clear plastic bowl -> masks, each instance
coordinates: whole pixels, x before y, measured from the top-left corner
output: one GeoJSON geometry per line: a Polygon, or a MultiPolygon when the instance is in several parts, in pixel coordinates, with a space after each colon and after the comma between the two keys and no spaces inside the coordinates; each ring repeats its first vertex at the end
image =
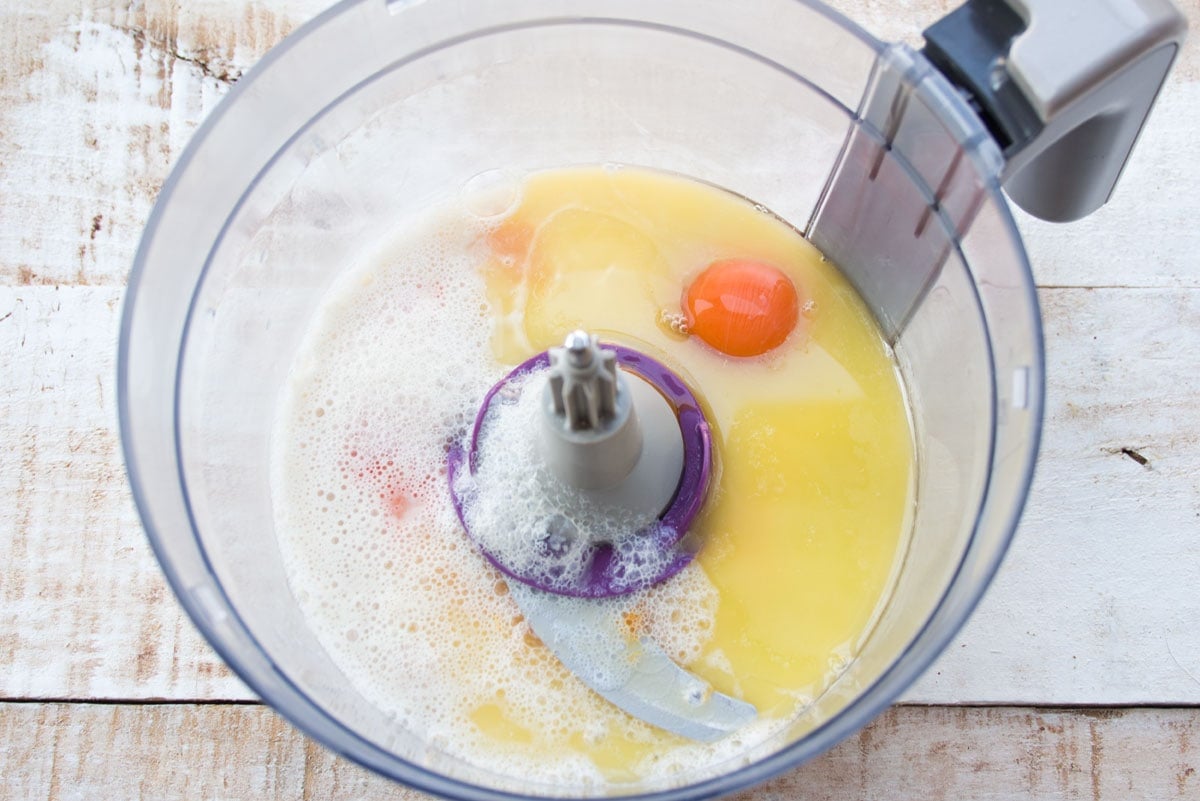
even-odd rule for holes
{"type": "Polygon", "coordinates": [[[998,186],[1000,153],[955,91],[910,49],[884,45],[816,2],[645,0],[346,0],[297,31],[245,76],[199,130],[161,192],[132,270],[122,327],[119,360],[120,423],[133,492],[153,548],[180,601],[215,649],[268,704],[332,750],[413,787],[456,798],[609,795],[696,799],[741,789],[814,757],[866,724],[926,670],[964,622],[988,585],[1010,541],[1031,479],[1042,417],[1043,369],[1040,317],[1026,256],[998,186]],[[917,438],[918,482],[911,539],[892,595],[860,653],[838,682],[787,730],[738,761],[673,781],[593,787],[536,786],[463,763],[401,728],[356,692],[317,642],[288,587],[274,533],[269,482],[269,439],[275,403],[303,331],[337,272],[399,221],[454,193],[482,172],[612,162],[670,170],[717,184],[765,205],[797,226],[844,269],[876,314],[901,366],[917,438]]]}

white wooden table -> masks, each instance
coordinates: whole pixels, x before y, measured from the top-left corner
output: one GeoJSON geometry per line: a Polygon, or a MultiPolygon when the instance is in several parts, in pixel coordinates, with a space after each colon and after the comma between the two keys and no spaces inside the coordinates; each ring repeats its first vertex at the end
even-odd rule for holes
{"type": "MultiPolygon", "coordinates": [[[[6,0],[0,20],[0,798],[153,798],[306,799],[415,796],[323,751],[258,703],[202,641],[177,607],[147,546],[127,489],[114,418],[115,345],[125,277],[155,193],[192,131],[238,76],[284,35],[324,6],[323,0],[136,0],[6,0]]],[[[1045,438],[1032,498],[1007,562],[970,625],[903,704],[818,761],[745,795],[747,799],[903,798],[1200,799],[1200,259],[1200,48],[1195,39],[1186,47],[1113,203],[1085,222],[1061,228],[1021,219],[1039,281],[1047,331],[1048,411],[1045,438]]],[[[882,37],[909,39],[952,5],[948,0],[842,0],[833,3],[882,37]]],[[[1200,2],[1184,0],[1194,30],[1200,27],[1200,2]]]]}

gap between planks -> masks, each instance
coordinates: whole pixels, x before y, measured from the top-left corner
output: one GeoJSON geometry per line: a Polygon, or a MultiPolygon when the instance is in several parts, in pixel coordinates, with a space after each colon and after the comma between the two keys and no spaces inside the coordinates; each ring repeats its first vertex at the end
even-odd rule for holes
{"type": "MultiPolygon", "coordinates": [[[[911,710],[961,709],[966,710],[1023,710],[1039,713],[1062,713],[1101,717],[1118,715],[1130,712],[1157,710],[1200,710],[1200,702],[1166,702],[1162,703],[1146,702],[1119,704],[1041,703],[1034,705],[1018,702],[985,702],[973,701],[938,703],[913,702],[900,700],[893,703],[891,708],[900,708],[911,710]]],[[[241,706],[270,708],[264,701],[254,698],[180,698],[32,697],[0,697],[0,707],[7,705],[119,706],[142,707],[207,706],[241,706]]]]}

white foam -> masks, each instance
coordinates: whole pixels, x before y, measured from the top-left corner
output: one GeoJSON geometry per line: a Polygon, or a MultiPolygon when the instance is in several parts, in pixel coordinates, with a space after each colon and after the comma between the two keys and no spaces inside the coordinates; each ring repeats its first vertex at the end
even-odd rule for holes
{"type": "MultiPolygon", "coordinates": [[[[302,345],[277,415],[272,476],[278,535],[293,591],[324,648],[361,694],[425,742],[484,769],[524,782],[543,782],[568,787],[603,786],[603,773],[579,752],[558,748],[575,734],[592,743],[609,735],[662,746],[640,766],[628,766],[650,781],[682,775],[694,780],[698,765],[716,766],[767,735],[763,726],[714,746],[683,743],[623,714],[584,687],[533,636],[500,577],[464,535],[451,503],[445,471],[447,445],[466,438],[484,393],[510,369],[492,359],[488,338],[493,325],[479,271],[484,223],[453,206],[430,213],[345,274],[330,293],[302,345]],[[501,707],[528,735],[533,745],[499,742],[482,734],[471,715],[489,705],[501,707]]],[[[713,624],[718,594],[697,565],[672,580],[623,600],[649,637],[683,663],[699,656],[713,624]]],[[[502,497],[529,519],[539,515],[536,486],[526,483],[502,497]]]]}
{"type": "Polygon", "coordinates": [[[577,588],[590,565],[591,543],[611,544],[623,572],[617,578],[632,586],[655,578],[677,554],[654,547],[653,527],[658,524],[655,514],[641,514],[600,503],[563,482],[550,471],[539,454],[537,434],[541,425],[541,390],[547,374],[543,368],[511,381],[493,401],[479,439],[475,474],[460,473],[455,493],[466,500],[463,513],[473,537],[493,556],[519,575],[537,575],[547,580],[542,585],[561,592],[577,588]]]}

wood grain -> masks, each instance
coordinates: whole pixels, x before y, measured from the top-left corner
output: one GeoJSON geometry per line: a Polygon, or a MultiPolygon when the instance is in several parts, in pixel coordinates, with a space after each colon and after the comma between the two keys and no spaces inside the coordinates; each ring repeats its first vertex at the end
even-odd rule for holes
{"type": "Polygon", "coordinates": [[[201,120],[226,93],[230,84],[296,25],[328,4],[323,2],[173,2],[161,0],[134,3],[52,0],[4,4],[0,17],[0,222],[0,281],[11,284],[122,285],[151,205],[170,167],[201,120]]]}
{"type": "Polygon", "coordinates": [[[1013,546],[993,585],[960,637],[907,697],[926,702],[1124,703],[1200,701],[1200,593],[1200,445],[1200,390],[1195,371],[1200,362],[1200,290],[1042,290],[1047,352],[1047,419],[1033,489],[1013,546]]]}
{"type": "Polygon", "coordinates": [[[184,619],[150,553],[129,494],[119,447],[115,408],[115,344],[119,320],[121,290],[112,287],[0,287],[0,444],[0,579],[0,697],[248,697],[246,692],[184,619]]]}
{"type": "MultiPolygon", "coordinates": [[[[1200,797],[1196,743],[1200,741],[1200,710],[1061,711],[1017,708],[992,709],[904,707],[892,709],[857,735],[811,763],[733,798],[743,801],[830,801],[853,798],[871,801],[917,798],[933,801],[981,798],[1059,801],[1140,798],[1169,801],[1200,797]]],[[[328,798],[414,801],[425,796],[377,777],[307,740],[271,711],[259,706],[0,704],[0,795],[9,799],[119,798],[126,799],[220,798],[229,801],[260,801],[328,798]]]]}

